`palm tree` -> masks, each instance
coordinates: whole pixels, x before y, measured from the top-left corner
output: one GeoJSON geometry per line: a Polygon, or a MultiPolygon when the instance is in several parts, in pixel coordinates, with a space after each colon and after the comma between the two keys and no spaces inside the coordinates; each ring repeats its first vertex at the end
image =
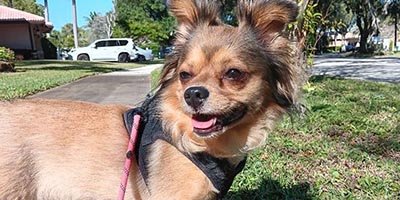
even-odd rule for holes
{"type": "Polygon", "coordinates": [[[87,25],[88,27],[92,27],[91,26],[95,21],[96,19],[99,15],[99,13],[93,11],[89,13],[89,17],[85,17],[88,24],[87,25]]]}

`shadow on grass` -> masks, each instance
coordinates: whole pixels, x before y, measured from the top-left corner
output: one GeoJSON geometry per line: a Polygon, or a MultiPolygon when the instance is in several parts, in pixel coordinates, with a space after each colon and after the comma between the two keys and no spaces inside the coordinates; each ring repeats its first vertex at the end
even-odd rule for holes
{"type": "Polygon", "coordinates": [[[355,144],[352,145],[352,147],[360,150],[369,154],[380,156],[384,158],[393,160],[397,162],[400,162],[400,132],[399,134],[400,125],[396,127],[397,131],[392,136],[385,138],[383,138],[375,136],[371,136],[356,140],[355,144]]]}
{"type": "Polygon", "coordinates": [[[62,61],[39,60],[37,61],[25,61],[17,63],[17,72],[36,71],[41,71],[45,70],[54,71],[62,71],[75,70],[84,71],[92,73],[105,73],[117,71],[127,70],[121,67],[120,67],[114,63],[109,63],[87,62],[62,61]]]}
{"type": "Polygon", "coordinates": [[[349,155],[353,160],[357,160],[362,161],[364,158],[360,152],[364,152],[370,155],[374,155],[379,156],[382,158],[390,159],[395,161],[400,162],[400,125],[398,125],[390,134],[386,136],[376,135],[375,134],[359,135],[355,136],[348,132],[342,129],[338,126],[332,126],[327,132],[327,134],[331,139],[338,140],[342,143],[347,145],[351,148],[351,152],[349,155]]]}
{"type": "Polygon", "coordinates": [[[63,67],[51,66],[43,67],[27,68],[21,67],[17,68],[17,71],[20,72],[24,72],[28,70],[31,71],[47,70],[52,71],[61,71],[76,70],[85,71],[93,73],[106,73],[116,71],[123,71],[127,69],[121,68],[103,67],[99,67],[95,65],[75,66],[77,65],[73,66],[61,66],[63,67]]]}
{"type": "Polygon", "coordinates": [[[104,64],[108,64],[112,65],[114,63],[98,62],[94,62],[76,61],[70,61],[52,60],[23,60],[25,61],[20,61],[16,62],[16,65],[19,67],[28,67],[38,65],[52,65],[50,64],[59,65],[66,65],[77,66],[93,65],[104,64]]]}
{"type": "Polygon", "coordinates": [[[137,62],[135,63],[142,64],[164,64],[164,61],[166,60],[162,59],[157,59],[150,61],[137,62]]]}
{"type": "Polygon", "coordinates": [[[161,64],[165,61],[161,59],[156,59],[158,60],[130,63],[105,62],[98,62],[76,61],[69,61],[47,60],[34,60],[17,62],[16,65],[17,72],[35,71],[44,70],[61,71],[76,70],[80,70],[93,73],[106,73],[116,71],[123,71],[128,69],[133,68],[144,66],[152,64],[161,64]]]}
{"type": "MultiPolygon", "coordinates": [[[[20,61],[15,64],[19,67],[28,67],[34,65],[45,65],[58,64],[76,66],[84,66],[103,65],[111,65],[109,66],[118,65],[122,63],[114,62],[98,62],[78,61],[72,61],[68,60],[64,61],[58,60],[29,60],[25,61],[20,61]]],[[[139,64],[137,65],[143,64],[147,65],[148,64],[163,64],[165,60],[163,59],[156,59],[151,61],[135,62],[129,62],[133,64],[139,64]]],[[[125,64],[127,63],[123,63],[121,64],[125,64]]]]}
{"type": "Polygon", "coordinates": [[[308,81],[314,83],[319,83],[323,82],[327,80],[344,80],[344,78],[338,77],[329,76],[323,75],[313,75],[315,76],[311,76],[308,81]]]}
{"type": "Polygon", "coordinates": [[[381,60],[394,59],[394,60],[398,59],[396,60],[400,60],[400,57],[392,56],[393,55],[389,55],[387,56],[377,57],[374,59],[381,60]]]}
{"type": "Polygon", "coordinates": [[[17,62],[15,63],[17,67],[27,67],[31,68],[39,67],[42,65],[53,65],[58,66],[56,65],[65,66],[86,66],[90,67],[93,66],[97,66],[102,65],[100,66],[107,65],[112,66],[117,65],[122,63],[108,62],[97,62],[77,61],[68,61],[48,60],[30,60],[28,61],[23,61],[17,62]]]}
{"type": "Polygon", "coordinates": [[[223,199],[228,200],[270,200],[268,199],[274,200],[289,199],[308,200],[313,199],[309,192],[310,188],[310,184],[306,182],[304,183],[300,183],[296,185],[292,185],[291,187],[287,188],[282,186],[278,181],[270,179],[264,179],[258,188],[253,190],[248,190],[244,189],[237,192],[228,192],[227,196],[223,199]]]}

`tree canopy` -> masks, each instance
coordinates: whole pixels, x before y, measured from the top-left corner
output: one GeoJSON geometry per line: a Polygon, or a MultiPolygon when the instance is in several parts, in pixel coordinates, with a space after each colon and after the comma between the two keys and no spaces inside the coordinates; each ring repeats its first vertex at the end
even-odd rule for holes
{"type": "Polygon", "coordinates": [[[397,45],[398,36],[397,38],[398,30],[398,23],[400,15],[400,0],[389,0],[385,2],[384,9],[386,15],[385,17],[393,19],[392,24],[393,22],[394,28],[394,46],[398,46],[397,45]]]}
{"type": "MultiPolygon", "coordinates": [[[[374,50],[369,44],[372,36],[376,36],[380,34],[379,22],[385,17],[385,5],[387,5],[388,16],[394,18],[397,16],[396,3],[400,0],[322,0],[308,0],[308,5],[306,10],[303,15],[304,16],[310,15],[309,12],[316,14],[318,19],[316,26],[312,29],[307,29],[307,27],[303,27],[304,30],[307,30],[307,34],[314,37],[307,36],[307,42],[312,44],[315,40],[314,48],[318,42],[324,42],[320,40],[327,33],[331,32],[338,33],[345,35],[352,27],[357,27],[357,32],[360,36],[360,42],[359,40],[360,47],[359,51],[362,53],[368,53],[374,50]],[[317,32],[313,34],[313,30],[317,32]]],[[[313,46],[308,43],[308,47],[313,46]]],[[[300,1],[301,4],[306,1],[300,1]]],[[[397,22],[394,23],[396,26],[397,22]]]]}
{"type": "Polygon", "coordinates": [[[369,37],[373,34],[379,34],[378,17],[382,14],[383,6],[382,1],[370,0],[350,0],[347,4],[349,10],[354,14],[357,26],[359,30],[360,34],[360,51],[363,53],[369,53],[368,46],[368,41],[369,37]]]}
{"type": "Polygon", "coordinates": [[[89,42],[92,42],[98,39],[110,38],[113,36],[113,32],[115,24],[115,15],[114,11],[110,11],[105,14],[100,13],[96,12],[91,12],[89,16],[90,17],[86,17],[87,23],[86,27],[88,32],[88,38],[89,42]]]}
{"type": "MultiPolygon", "coordinates": [[[[70,49],[74,47],[73,27],[72,23],[67,23],[69,24],[65,24],[62,28],[61,31],[53,30],[50,34],[49,40],[57,47],[70,49]]],[[[80,46],[86,46],[89,44],[88,39],[88,34],[86,30],[82,28],[78,28],[79,41],[78,41],[80,46]]]]}
{"type": "Polygon", "coordinates": [[[169,45],[172,38],[175,22],[174,18],[169,15],[166,5],[164,4],[164,0],[115,0],[116,22],[113,37],[129,37],[133,39],[138,43],[155,50],[159,49],[159,45],[169,45]]]}
{"type": "Polygon", "coordinates": [[[44,7],[36,2],[36,0],[0,0],[0,5],[10,6],[11,7],[34,14],[41,16],[44,16],[44,7]]]}
{"type": "MultiPolygon", "coordinates": [[[[356,27],[360,36],[360,51],[365,53],[371,50],[368,45],[371,36],[379,34],[378,20],[390,17],[397,31],[397,27],[400,7],[400,0],[297,0],[300,7],[300,14],[298,22],[291,26],[287,31],[291,31],[291,36],[300,39],[300,44],[308,49],[315,49],[323,36],[330,32],[345,34],[352,28],[356,27]]],[[[87,18],[87,25],[79,29],[80,41],[81,46],[100,38],[117,37],[130,37],[139,45],[157,50],[161,47],[170,45],[173,38],[176,23],[174,18],[170,14],[164,0],[113,0],[114,8],[105,14],[93,12],[87,18]]],[[[37,3],[36,0],[0,0],[1,5],[11,5],[15,8],[39,15],[43,16],[43,6],[37,3]]],[[[61,31],[54,30],[51,34],[50,39],[54,42],[56,46],[69,48],[73,46],[72,27],[70,24],[66,24],[61,31]]],[[[237,25],[237,20],[235,14],[236,0],[220,0],[222,8],[222,20],[231,25],[237,25]]]]}

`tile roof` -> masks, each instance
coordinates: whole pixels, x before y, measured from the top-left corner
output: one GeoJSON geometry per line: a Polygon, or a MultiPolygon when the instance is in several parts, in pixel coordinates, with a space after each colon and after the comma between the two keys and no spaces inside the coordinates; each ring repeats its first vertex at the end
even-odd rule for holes
{"type": "Polygon", "coordinates": [[[44,17],[43,17],[26,12],[8,7],[6,6],[1,6],[0,4],[0,21],[27,21],[31,23],[45,23],[45,21],[44,17]]]}

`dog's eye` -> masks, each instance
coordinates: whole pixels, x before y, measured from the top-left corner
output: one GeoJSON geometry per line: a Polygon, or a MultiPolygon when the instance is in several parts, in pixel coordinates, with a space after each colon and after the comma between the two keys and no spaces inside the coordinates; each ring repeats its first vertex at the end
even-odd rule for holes
{"type": "Polygon", "coordinates": [[[190,73],[183,71],[179,73],[180,78],[182,81],[186,81],[190,79],[192,76],[190,73]]]}
{"type": "Polygon", "coordinates": [[[224,78],[230,80],[240,80],[244,77],[244,73],[241,71],[237,69],[233,68],[231,69],[230,69],[225,73],[224,78]]]}

